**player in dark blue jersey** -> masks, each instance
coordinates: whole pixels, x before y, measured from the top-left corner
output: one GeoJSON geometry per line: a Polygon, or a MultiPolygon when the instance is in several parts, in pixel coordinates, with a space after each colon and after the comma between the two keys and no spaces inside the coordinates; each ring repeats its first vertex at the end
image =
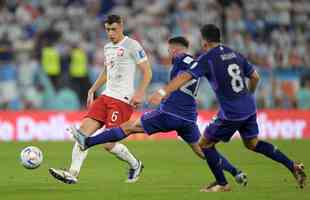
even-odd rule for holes
{"type": "Polygon", "coordinates": [[[269,143],[258,139],[258,127],[256,119],[256,105],[254,97],[254,93],[259,80],[259,75],[252,65],[239,53],[220,43],[220,31],[215,25],[209,24],[202,27],[201,31],[203,42],[203,46],[206,52],[200,56],[197,62],[192,63],[190,70],[179,75],[166,86],[155,93],[150,97],[150,102],[156,105],[165,97],[179,88],[186,84],[191,80],[206,76],[214,92],[219,103],[219,111],[216,118],[212,123],[208,125],[200,142],[200,145],[206,158],[208,164],[215,177],[216,181],[208,187],[201,190],[206,192],[229,191],[230,189],[223,173],[223,169],[218,165],[221,159],[214,145],[220,141],[228,142],[235,132],[239,132],[246,147],[255,152],[260,153],[282,164],[292,172],[297,181],[298,185],[302,188],[304,187],[306,178],[303,165],[292,161],[277,148],[269,143]],[[246,83],[246,79],[249,79],[249,84],[246,83]]]}
{"type": "MultiPolygon", "coordinates": [[[[196,123],[197,115],[196,101],[195,99],[199,85],[199,78],[194,78],[178,90],[171,93],[168,97],[163,100],[158,109],[144,113],[138,121],[134,122],[127,122],[123,124],[118,128],[114,128],[106,130],[95,136],[86,138],[84,135],[77,130],[72,133],[74,137],[84,150],[98,144],[122,140],[132,134],[141,133],[145,132],[149,135],[162,132],[176,131],[178,135],[187,143],[198,156],[205,160],[204,155],[201,150],[198,143],[200,138],[200,133],[196,123]]],[[[175,37],[168,40],[169,52],[171,56],[173,65],[170,74],[170,78],[171,80],[179,74],[185,71],[189,70],[189,68],[195,61],[192,56],[186,53],[189,45],[188,41],[183,37],[175,37]]],[[[237,183],[245,185],[247,182],[246,175],[229,163],[223,156],[219,155],[221,160],[221,164],[224,170],[229,171],[234,176],[237,183]]]]}

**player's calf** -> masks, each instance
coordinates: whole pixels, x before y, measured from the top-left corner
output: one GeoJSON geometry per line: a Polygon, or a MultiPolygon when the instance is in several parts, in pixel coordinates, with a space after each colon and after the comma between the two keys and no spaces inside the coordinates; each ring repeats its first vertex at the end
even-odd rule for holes
{"type": "Polygon", "coordinates": [[[305,173],[303,164],[297,163],[293,161],[290,159],[275,146],[267,142],[257,140],[257,138],[255,138],[244,142],[246,146],[253,146],[254,148],[252,150],[258,153],[262,154],[271,159],[277,162],[282,164],[284,166],[291,172],[292,172],[297,182],[299,187],[302,188],[305,186],[306,182],[306,175],[305,173]],[[255,143],[255,147],[254,146],[255,143]]]}

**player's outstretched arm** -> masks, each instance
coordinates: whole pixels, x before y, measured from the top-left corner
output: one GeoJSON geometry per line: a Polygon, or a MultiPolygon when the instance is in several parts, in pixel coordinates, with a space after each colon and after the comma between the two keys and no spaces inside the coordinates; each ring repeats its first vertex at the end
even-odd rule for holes
{"type": "Polygon", "coordinates": [[[106,67],[104,67],[104,69],[100,74],[93,85],[92,86],[89,90],[88,93],[87,101],[87,105],[90,105],[94,99],[94,95],[97,90],[104,84],[106,83],[107,79],[106,71],[106,67]]]}
{"type": "Polygon", "coordinates": [[[143,102],[144,95],[146,90],[149,85],[152,78],[152,73],[151,66],[148,60],[146,60],[138,64],[137,65],[141,71],[143,78],[140,83],[140,84],[133,97],[132,98],[130,103],[134,106],[136,106],[141,103],[143,102]]]}
{"type": "Polygon", "coordinates": [[[192,74],[191,74],[187,72],[184,72],[180,74],[172,80],[164,87],[153,93],[149,99],[149,102],[154,105],[158,105],[161,101],[162,99],[178,89],[193,78],[192,74]]]}
{"type": "Polygon", "coordinates": [[[257,87],[258,83],[260,79],[260,77],[257,71],[255,69],[254,72],[250,75],[249,80],[250,80],[249,83],[249,91],[252,93],[254,93],[257,87]]]}

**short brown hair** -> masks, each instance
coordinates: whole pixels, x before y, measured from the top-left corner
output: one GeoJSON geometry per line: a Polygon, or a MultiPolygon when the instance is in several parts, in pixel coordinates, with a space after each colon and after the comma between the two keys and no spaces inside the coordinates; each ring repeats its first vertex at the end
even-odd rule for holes
{"type": "Polygon", "coordinates": [[[122,22],[123,21],[121,16],[120,15],[112,14],[113,15],[108,15],[104,21],[104,24],[111,24],[116,23],[121,24],[122,22]]]}

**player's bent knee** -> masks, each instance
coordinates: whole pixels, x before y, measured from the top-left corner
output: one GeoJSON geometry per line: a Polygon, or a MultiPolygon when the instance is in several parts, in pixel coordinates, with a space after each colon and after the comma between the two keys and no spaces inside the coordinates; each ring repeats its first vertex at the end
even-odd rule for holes
{"type": "Polygon", "coordinates": [[[117,143],[105,143],[104,145],[103,143],[103,148],[107,151],[111,151],[115,145],[117,143]]]}
{"type": "Polygon", "coordinates": [[[203,159],[205,159],[204,155],[200,146],[199,147],[199,143],[194,143],[196,144],[190,144],[191,147],[194,153],[199,157],[203,159]]]}
{"type": "Polygon", "coordinates": [[[129,121],[121,125],[121,127],[125,134],[128,135],[140,133],[143,133],[144,131],[144,130],[140,122],[138,121],[129,121]]]}
{"type": "Polygon", "coordinates": [[[81,124],[79,128],[80,131],[84,134],[89,136],[93,134],[96,131],[101,128],[101,123],[98,121],[94,119],[90,118],[89,119],[88,117],[83,119],[81,124]]]}
{"type": "Polygon", "coordinates": [[[210,141],[206,138],[205,137],[201,137],[200,142],[199,140],[199,145],[201,149],[209,148],[213,147],[215,143],[210,141]]]}
{"type": "Polygon", "coordinates": [[[134,126],[132,122],[125,122],[127,123],[123,123],[120,127],[124,132],[126,135],[130,135],[132,133],[133,127],[134,126]]]}
{"type": "Polygon", "coordinates": [[[251,145],[247,146],[247,150],[248,149],[252,151],[255,151],[256,147],[255,145],[251,145]]]}
{"type": "Polygon", "coordinates": [[[244,144],[246,148],[250,150],[255,151],[257,143],[257,141],[255,140],[247,140],[249,141],[244,141],[244,144]]]}

